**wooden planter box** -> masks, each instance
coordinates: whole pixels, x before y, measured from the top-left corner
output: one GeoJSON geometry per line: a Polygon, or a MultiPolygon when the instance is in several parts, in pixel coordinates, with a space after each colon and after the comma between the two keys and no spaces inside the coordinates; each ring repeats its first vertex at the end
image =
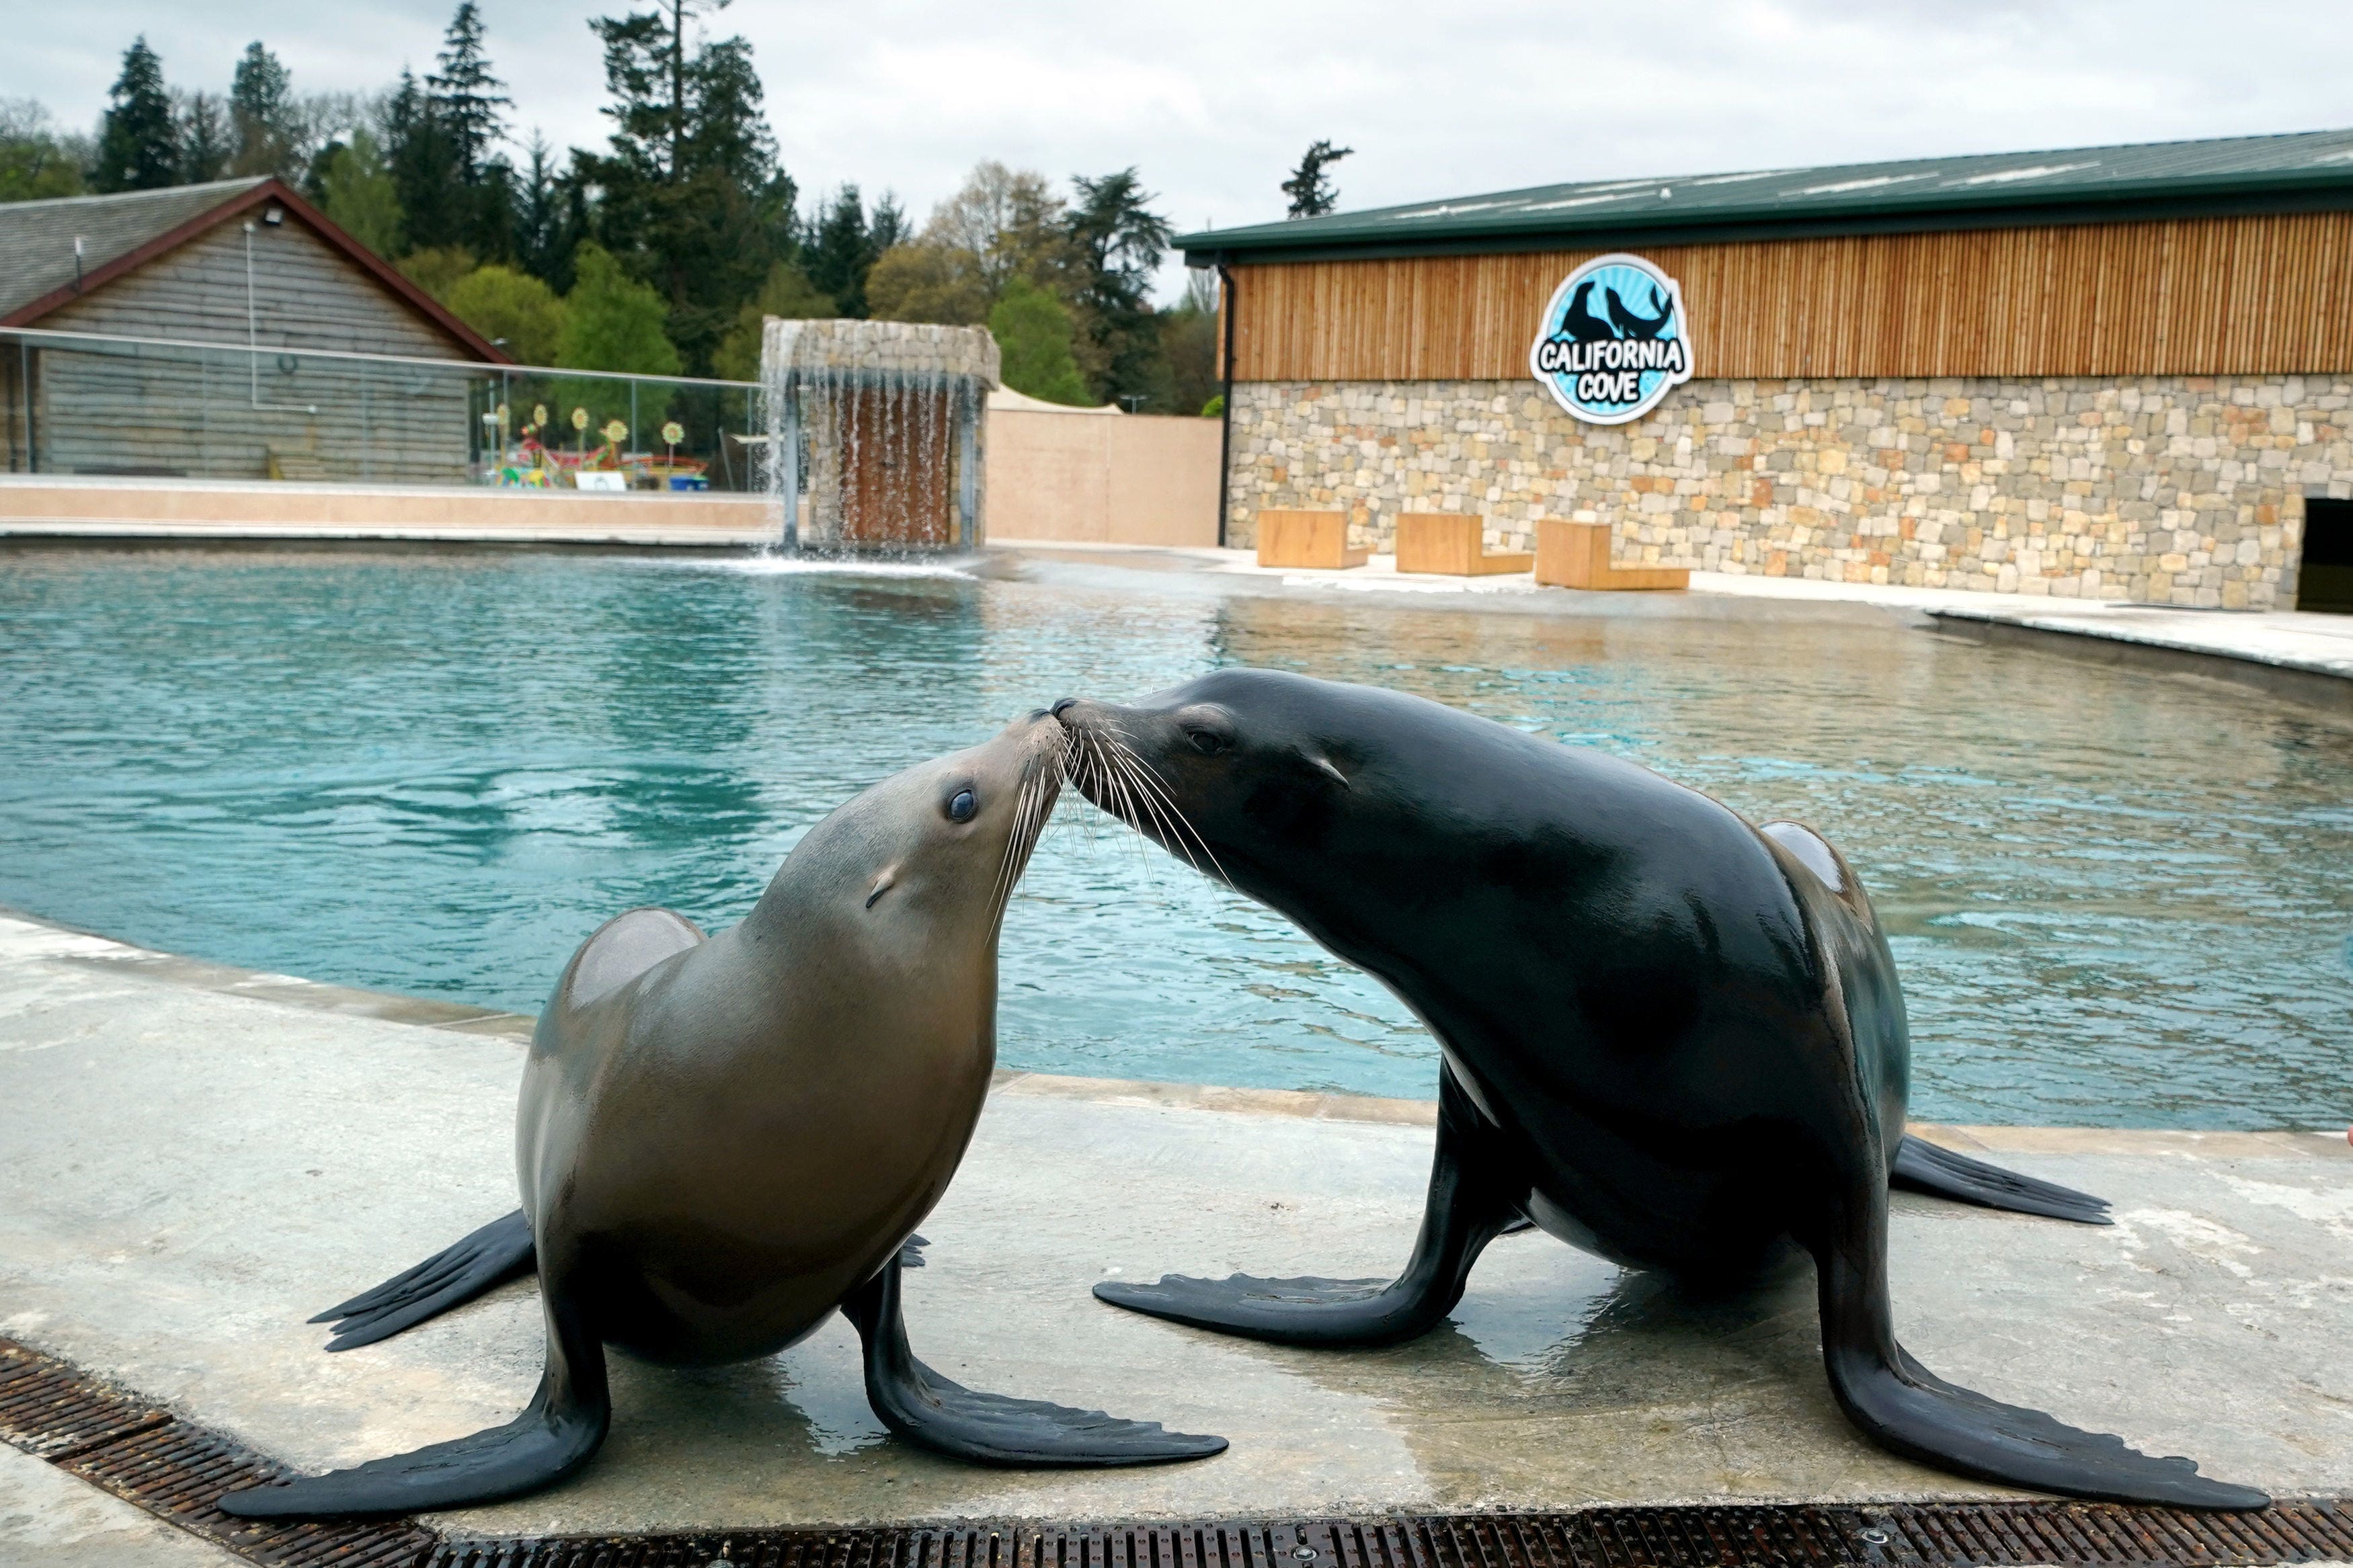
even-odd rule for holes
{"type": "Polygon", "coordinates": [[[1601,591],[1633,590],[1687,590],[1690,574],[1687,568],[1619,568],[1610,563],[1611,529],[1608,523],[1540,519],[1535,575],[1539,584],[1601,591]]]}
{"type": "Polygon", "coordinates": [[[1257,563],[1266,567],[1339,570],[1361,566],[1370,558],[1368,551],[1346,547],[1346,514],[1340,511],[1293,510],[1265,510],[1257,514],[1257,563]]]}
{"type": "Polygon", "coordinates": [[[1397,569],[1400,574],[1476,575],[1523,573],[1532,569],[1535,557],[1526,553],[1490,553],[1483,551],[1482,519],[1472,515],[1427,512],[1406,512],[1398,514],[1396,547],[1397,569]]]}

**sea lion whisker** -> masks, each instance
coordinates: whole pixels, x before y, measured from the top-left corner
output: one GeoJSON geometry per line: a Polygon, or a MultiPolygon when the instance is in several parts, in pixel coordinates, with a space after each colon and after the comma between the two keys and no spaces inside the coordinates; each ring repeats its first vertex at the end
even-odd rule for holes
{"type": "Polygon", "coordinates": [[[994,921],[1000,923],[1018,879],[1016,862],[1021,858],[1020,846],[1033,803],[1032,793],[1036,775],[1034,770],[1026,766],[1018,787],[1014,816],[990,892],[994,921]]]}
{"type": "Polygon", "coordinates": [[[1123,755],[1115,754],[1119,766],[1134,780],[1140,803],[1158,826],[1162,840],[1174,853],[1181,855],[1197,874],[1200,872],[1199,863],[1178,824],[1182,813],[1176,812],[1172,803],[1164,804],[1163,798],[1155,795],[1152,784],[1143,775],[1132,753],[1123,755]],[[1177,821],[1170,820],[1173,813],[1177,821]]]}
{"type": "Polygon", "coordinates": [[[996,900],[996,920],[1000,922],[1025,869],[1042,826],[1043,809],[1051,779],[1059,777],[1059,766],[1053,772],[1033,765],[1026,768],[1019,788],[1014,824],[1009,833],[997,886],[992,891],[996,900]]]}
{"type": "MultiPolygon", "coordinates": [[[[1156,793],[1175,820],[1199,847],[1220,880],[1229,880],[1204,837],[1176,803],[1172,791],[1149,762],[1123,742],[1114,742],[1135,769],[1140,782],[1149,790],[1156,793]]],[[[1198,872],[1199,868],[1188,850],[1186,857],[1198,872]]]]}

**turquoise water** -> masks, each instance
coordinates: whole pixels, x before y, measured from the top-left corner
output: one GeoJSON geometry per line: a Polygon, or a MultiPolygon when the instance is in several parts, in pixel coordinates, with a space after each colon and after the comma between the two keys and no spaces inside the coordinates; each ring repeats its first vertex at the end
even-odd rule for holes
{"type": "MultiPolygon", "coordinates": [[[[1914,1020],[1917,1114],[1948,1121],[2200,1127],[2344,1126],[2353,1100],[2353,731],[2257,695],[1933,638],[1894,625],[1629,616],[1575,621],[1152,591],[1139,595],[939,575],[856,575],[604,556],[16,551],[0,562],[0,902],[161,949],[333,981],[533,1011],[577,940],[620,907],[664,902],[711,926],[738,919],[801,832],[841,799],[903,764],[981,739],[1016,712],[1070,691],[1128,698],[1224,662],[1275,665],[1408,689],[1572,742],[1611,749],[1712,792],[1751,816],[1797,816],[1826,831],[1859,868],[1893,935],[1914,1020]]],[[[1267,913],[1203,882],[1071,798],[1036,858],[1004,936],[1000,1059],[1054,1072],[1431,1096],[1435,1052],[1398,1004],[1267,913]]]]}

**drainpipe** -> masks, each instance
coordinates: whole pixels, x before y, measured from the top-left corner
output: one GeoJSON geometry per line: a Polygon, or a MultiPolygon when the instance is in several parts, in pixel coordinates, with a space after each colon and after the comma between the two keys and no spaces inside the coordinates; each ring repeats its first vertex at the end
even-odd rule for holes
{"type": "Polygon", "coordinates": [[[301,413],[314,416],[319,413],[317,406],[263,404],[259,395],[258,322],[256,310],[252,243],[256,226],[250,220],[243,225],[248,331],[249,403],[255,411],[301,413]]]}
{"type": "Polygon", "coordinates": [[[1215,267],[1220,282],[1223,324],[1219,492],[1217,539],[1219,547],[1227,548],[1230,483],[1230,456],[1233,413],[1233,355],[1237,294],[1231,269],[1221,260],[1215,267]]]}

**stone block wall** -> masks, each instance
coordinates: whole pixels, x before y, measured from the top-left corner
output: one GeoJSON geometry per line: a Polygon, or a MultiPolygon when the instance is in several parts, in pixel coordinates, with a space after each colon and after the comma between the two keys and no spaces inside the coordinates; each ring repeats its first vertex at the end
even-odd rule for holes
{"type": "Polygon", "coordinates": [[[1388,550],[1398,510],[1474,511],[1485,516],[1490,549],[1532,550],[1535,521],[1546,516],[1611,521],[1619,563],[2229,608],[2291,607],[2306,494],[2353,497],[2353,378],[2285,376],[2100,379],[1691,381],[1643,420],[1616,428],[1578,423],[1530,382],[1237,384],[1228,541],[1248,547],[1260,507],[1339,508],[1351,513],[1351,544],[1388,550]]]}

